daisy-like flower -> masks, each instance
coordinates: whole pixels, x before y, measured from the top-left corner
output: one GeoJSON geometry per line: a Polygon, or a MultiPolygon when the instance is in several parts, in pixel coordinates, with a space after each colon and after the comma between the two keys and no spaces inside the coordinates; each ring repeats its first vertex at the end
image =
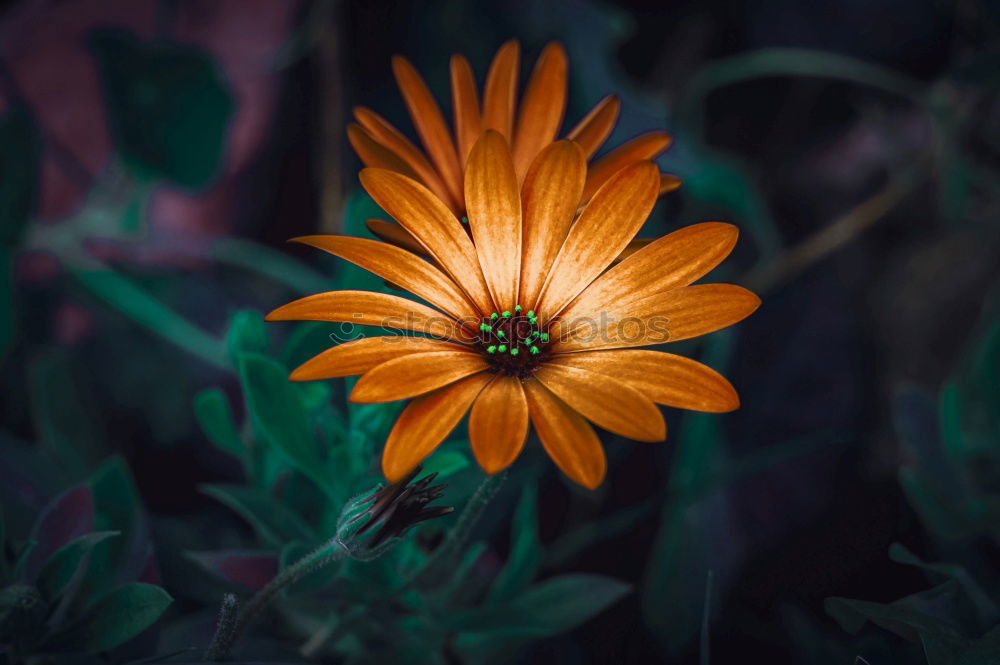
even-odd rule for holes
{"type": "Polygon", "coordinates": [[[360,180],[373,199],[414,237],[431,261],[387,243],[354,237],[312,236],[296,239],[350,261],[425,300],[430,306],[394,295],[360,291],[335,291],[302,298],[270,313],[268,320],[314,320],[380,326],[391,334],[345,342],[310,359],[291,374],[292,381],[360,375],[349,399],[370,404],[415,398],[403,409],[385,444],[381,465],[389,481],[397,481],[421,463],[469,412],[469,435],[474,456],[487,474],[503,470],[516,459],[525,444],[530,420],[547,453],[569,478],[590,489],[601,484],[607,465],[599,438],[590,423],[634,440],[664,440],[667,428],[657,404],[719,413],[738,407],[738,396],[725,378],[703,364],[674,354],[635,348],[702,335],[738,322],[758,307],[759,298],[739,286],[724,284],[690,285],[726,257],[736,242],[737,228],[725,223],[699,223],[658,239],[607,270],[643,224],[658,198],[660,171],[650,160],[630,165],[607,180],[580,211],[587,175],[585,153],[576,142],[561,139],[542,150],[519,185],[514,159],[503,136],[488,129],[470,151],[463,183],[471,236],[444,202],[417,181],[388,169],[366,168],[360,180]]]}
{"type": "MultiPolygon", "coordinates": [[[[556,139],[563,122],[567,98],[567,56],[561,44],[552,41],[542,51],[518,106],[517,100],[520,50],[517,40],[510,40],[498,50],[489,69],[480,101],[472,68],[465,57],[455,54],[450,62],[453,128],[449,127],[445,117],[420,74],[410,62],[399,55],[392,59],[393,71],[413,123],[425,150],[421,150],[381,116],[364,106],[353,110],[357,123],[348,127],[348,139],[366,166],[393,170],[426,185],[459,219],[466,214],[467,202],[462,181],[472,146],[485,130],[499,131],[511,147],[516,177],[521,183],[536,156],[556,139]]],[[[619,170],[639,161],[652,159],[668,148],[672,138],[664,132],[651,132],[632,139],[593,162],[588,169],[580,202],[584,203],[619,170]]],[[[603,144],[616,124],[620,103],[615,95],[606,96],[565,135],[578,144],[588,161],[603,144]]],[[[368,220],[369,229],[384,240],[417,252],[420,245],[400,226],[386,220],[368,220]]],[[[674,190],[681,184],[676,175],[660,174],[660,194],[674,190]]],[[[635,250],[644,243],[638,242],[629,249],[635,250]]]]}

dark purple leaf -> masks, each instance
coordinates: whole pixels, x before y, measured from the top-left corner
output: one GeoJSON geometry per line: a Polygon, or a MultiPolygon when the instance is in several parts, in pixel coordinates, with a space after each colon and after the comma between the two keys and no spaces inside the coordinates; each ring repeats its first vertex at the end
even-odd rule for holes
{"type": "Polygon", "coordinates": [[[203,552],[187,552],[188,557],[216,576],[236,584],[255,590],[261,589],[277,575],[278,569],[278,558],[274,553],[254,551],[207,551],[203,552]]]}
{"type": "Polygon", "coordinates": [[[94,527],[94,500],[89,486],[78,486],[65,491],[50,502],[43,511],[35,525],[31,537],[37,543],[28,560],[24,570],[25,578],[29,581],[34,581],[45,563],[55,552],[68,543],[92,531],[94,527]]]}

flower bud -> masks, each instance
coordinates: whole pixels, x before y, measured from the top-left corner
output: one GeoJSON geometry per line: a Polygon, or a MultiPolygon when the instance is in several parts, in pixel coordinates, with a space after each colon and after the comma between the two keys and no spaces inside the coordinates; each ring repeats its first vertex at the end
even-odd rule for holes
{"type": "Polygon", "coordinates": [[[421,471],[419,466],[401,480],[378,488],[371,493],[359,496],[346,504],[338,521],[337,538],[353,558],[370,559],[383,552],[410,527],[419,522],[444,515],[454,511],[450,506],[428,506],[428,504],[442,496],[445,484],[430,485],[438,473],[430,474],[415,482],[411,482],[421,471]]]}

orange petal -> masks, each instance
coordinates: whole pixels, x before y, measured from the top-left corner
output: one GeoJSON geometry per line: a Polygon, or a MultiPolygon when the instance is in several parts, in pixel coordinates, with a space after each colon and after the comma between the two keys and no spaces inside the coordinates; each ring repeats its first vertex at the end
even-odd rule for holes
{"type": "Polygon", "coordinates": [[[583,200],[589,200],[603,185],[624,168],[636,162],[652,159],[664,151],[670,144],[672,139],[668,134],[661,132],[652,132],[635,138],[623,144],[602,157],[590,166],[583,196],[583,200]]]}
{"type": "Polygon", "coordinates": [[[383,327],[388,329],[405,330],[460,342],[469,335],[454,319],[427,306],[393,295],[361,291],[333,291],[305,297],[278,308],[266,316],[267,321],[288,320],[300,320],[334,322],[383,327]]]}
{"type": "Polygon", "coordinates": [[[387,479],[392,483],[400,480],[429,455],[451,432],[468,410],[477,396],[493,376],[485,372],[468,377],[453,384],[416,398],[403,410],[388,437],[382,454],[382,468],[387,479]]]}
{"type": "Polygon", "coordinates": [[[600,427],[633,439],[644,441],[660,441],[666,439],[666,424],[660,411],[650,399],[627,383],[607,375],[567,365],[547,363],[534,373],[535,378],[577,412],[600,427]]]}
{"type": "Polygon", "coordinates": [[[396,401],[421,395],[487,369],[488,365],[480,354],[468,349],[409,354],[381,363],[364,374],[356,383],[349,397],[353,403],[376,403],[396,401]]]}
{"type": "Polygon", "coordinates": [[[399,286],[459,319],[471,323],[478,318],[476,309],[452,280],[431,264],[408,251],[389,244],[363,238],[329,235],[295,237],[293,241],[309,245],[333,254],[399,286]]]}
{"type": "Polygon", "coordinates": [[[367,219],[365,224],[369,231],[376,236],[385,241],[421,256],[429,256],[424,247],[404,228],[395,222],[377,219],[367,219]]]}
{"type": "Polygon", "coordinates": [[[487,75],[484,91],[482,130],[495,129],[509,142],[513,137],[512,130],[519,68],[520,46],[516,40],[510,40],[501,46],[494,58],[487,75]]]}
{"type": "Polygon", "coordinates": [[[660,189],[659,191],[660,195],[668,193],[677,189],[681,186],[682,182],[678,177],[671,174],[661,173],[660,178],[660,189]]]}
{"type": "Polygon", "coordinates": [[[520,182],[540,151],[554,140],[562,123],[566,105],[567,83],[567,58],[563,45],[552,41],[542,51],[528,84],[518,112],[516,131],[512,152],[516,172],[520,182]]]}
{"type": "Polygon", "coordinates": [[[587,421],[535,379],[529,379],[522,384],[527,400],[531,420],[545,450],[560,469],[573,481],[589,489],[595,489],[603,481],[606,471],[606,458],[599,439],[587,421]]]}
{"type": "Polygon", "coordinates": [[[453,112],[458,153],[461,162],[464,166],[472,147],[482,132],[482,126],[477,89],[473,72],[467,59],[461,55],[453,55],[450,64],[453,112]]]}
{"type": "Polygon", "coordinates": [[[648,238],[636,238],[629,242],[629,243],[612,262],[612,266],[621,262],[633,255],[640,249],[644,248],[654,241],[654,239],[648,238]]]}
{"type": "Polygon", "coordinates": [[[415,237],[435,260],[470,297],[481,312],[489,314],[495,309],[480,267],[475,247],[462,225],[441,201],[419,183],[384,169],[364,169],[359,176],[362,184],[375,201],[415,237]]]}
{"type": "Polygon", "coordinates": [[[511,377],[496,376],[478,396],[471,410],[469,421],[469,431],[472,450],[479,464],[486,473],[493,474],[506,469],[518,457],[525,443],[529,421],[528,406],[520,380],[511,377]]]}
{"type": "Polygon", "coordinates": [[[573,225],[554,262],[547,280],[539,298],[538,312],[543,322],[553,317],[599,275],[628,244],[642,226],[656,201],[659,183],[659,172],[652,162],[640,162],[620,171],[593,197],[573,225]]]}
{"type": "Polygon", "coordinates": [[[352,123],[347,127],[348,139],[355,151],[366,166],[388,169],[398,172],[413,178],[419,178],[416,174],[402,158],[394,152],[377,141],[361,126],[352,123]]]}
{"type": "Polygon", "coordinates": [[[706,365],[685,357],[668,353],[646,350],[614,350],[563,354],[557,354],[550,359],[551,364],[573,367],[613,377],[636,389],[654,402],[674,407],[698,411],[718,413],[736,410],[739,406],[739,398],[733,386],[720,374],[706,365]]]}
{"type": "Polygon", "coordinates": [[[516,303],[521,259],[521,203],[519,190],[510,153],[503,137],[495,131],[487,130],[477,142],[469,156],[465,179],[465,195],[469,223],[483,273],[498,308],[502,310],[512,309],[516,303]]]}
{"type": "Polygon", "coordinates": [[[557,352],[636,347],[683,340],[712,332],[736,323],[752,313],[760,304],[760,299],[753,293],[741,287],[727,284],[703,284],[684,287],[658,294],[627,304],[614,304],[598,313],[557,322],[550,332],[554,341],[553,350],[557,352]]]}
{"type": "MultiPolygon", "coordinates": [[[[355,107],[354,114],[357,120],[370,136],[391,151],[405,162],[418,181],[425,185],[458,213],[459,202],[455,201],[441,177],[422,152],[394,126],[377,113],[365,107],[355,107]]],[[[379,167],[381,165],[365,162],[367,166],[379,167]]]]}
{"type": "Polygon", "coordinates": [[[443,115],[433,96],[420,75],[410,62],[401,56],[394,56],[392,60],[393,71],[413,123],[428,153],[454,200],[461,201],[461,186],[462,172],[450,132],[443,115]]]}
{"type": "Polygon", "coordinates": [[[738,228],[730,224],[717,222],[707,222],[688,226],[655,240],[642,248],[599,277],[581,293],[579,297],[564,310],[563,317],[568,320],[602,311],[613,305],[624,305],[652,295],[688,285],[706,274],[720,263],[732,250],[738,238],[738,228]]]}
{"type": "Polygon", "coordinates": [[[416,337],[401,335],[362,338],[342,343],[324,351],[302,364],[292,372],[289,378],[293,381],[304,381],[335,378],[361,374],[382,363],[408,354],[449,350],[461,350],[466,347],[451,343],[424,337],[416,337]]]}
{"type": "Polygon", "coordinates": [[[522,189],[523,231],[519,302],[530,309],[535,308],[543,284],[572,224],[580,199],[586,175],[586,163],[578,144],[562,139],[545,148],[534,162],[526,175],[522,189]]]}
{"type": "Polygon", "coordinates": [[[585,157],[589,159],[605,141],[612,131],[617,120],[620,108],[620,101],[616,95],[610,95],[602,99],[565,137],[579,144],[585,157]]]}

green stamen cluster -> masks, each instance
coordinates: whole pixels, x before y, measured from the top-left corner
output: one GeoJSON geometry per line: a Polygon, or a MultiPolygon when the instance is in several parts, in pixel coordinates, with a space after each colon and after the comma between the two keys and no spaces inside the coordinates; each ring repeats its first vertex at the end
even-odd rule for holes
{"type": "Polygon", "coordinates": [[[525,378],[529,376],[548,354],[549,333],[540,330],[540,322],[534,311],[530,310],[525,311],[521,305],[515,305],[514,309],[493,313],[480,324],[477,344],[487,356],[496,371],[525,378]]]}

